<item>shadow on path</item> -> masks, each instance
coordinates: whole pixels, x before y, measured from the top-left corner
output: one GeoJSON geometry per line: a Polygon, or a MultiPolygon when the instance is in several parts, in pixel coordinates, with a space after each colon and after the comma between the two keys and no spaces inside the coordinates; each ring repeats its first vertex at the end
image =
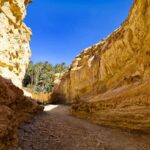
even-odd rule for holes
{"type": "Polygon", "coordinates": [[[150,150],[150,135],[139,135],[121,131],[116,129],[111,129],[106,127],[102,127],[88,122],[74,117],[69,115],[68,106],[58,105],[49,105],[45,107],[44,112],[35,116],[30,122],[25,124],[19,129],[20,143],[22,150],[150,150]]]}

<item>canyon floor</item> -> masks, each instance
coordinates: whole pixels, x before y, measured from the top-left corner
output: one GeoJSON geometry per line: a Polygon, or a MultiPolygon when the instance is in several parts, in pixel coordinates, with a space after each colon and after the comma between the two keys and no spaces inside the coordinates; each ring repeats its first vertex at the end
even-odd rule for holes
{"type": "Polygon", "coordinates": [[[113,129],[96,125],[69,115],[68,106],[56,105],[50,105],[45,107],[45,111],[42,113],[37,115],[31,120],[20,127],[19,132],[20,141],[19,142],[21,150],[150,150],[150,135],[146,135],[134,133],[125,132],[118,129],[113,129]]]}

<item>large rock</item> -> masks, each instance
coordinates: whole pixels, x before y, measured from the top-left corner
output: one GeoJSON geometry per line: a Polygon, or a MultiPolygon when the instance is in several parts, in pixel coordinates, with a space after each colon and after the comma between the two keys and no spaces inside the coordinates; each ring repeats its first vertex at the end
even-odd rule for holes
{"type": "Polygon", "coordinates": [[[135,0],[132,8],[126,21],[115,31],[105,39],[99,43],[91,47],[86,49],[78,55],[72,63],[70,68],[68,72],[61,78],[61,82],[55,86],[53,94],[53,99],[59,101],[70,103],[75,103],[72,108],[72,113],[78,116],[87,118],[101,124],[113,126],[122,127],[133,129],[150,129],[150,100],[149,96],[150,74],[150,0],[135,0]]]}
{"type": "Polygon", "coordinates": [[[0,0],[0,51],[0,75],[8,79],[11,79],[14,84],[19,87],[23,86],[21,85],[23,77],[24,79],[25,72],[29,62],[31,54],[29,44],[31,33],[30,29],[26,27],[26,26],[23,22],[23,20],[26,14],[26,6],[29,1],[19,0],[0,0]]]}
{"type": "Polygon", "coordinates": [[[31,99],[24,96],[23,92],[20,88],[22,87],[21,83],[25,73],[29,60],[31,54],[29,46],[29,43],[31,32],[25,25],[23,22],[23,20],[26,14],[26,4],[31,1],[17,0],[0,0],[0,73],[3,77],[3,79],[0,75],[0,150],[18,150],[18,144],[17,129],[21,123],[25,121],[31,117],[35,113],[42,110],[42,108],[38,106],[36,102],[31,99]],[[5,80],[9,78],[11,80],[5,80]]]}
{"type": "Polygon", "coordinates": [[[17,142],[18,142],[17,133],[17,129],[20,124],[21,123],[26,120],[30,118],[33,114],[37,112],[42,111],[41,107],[37,105],[37,103],[31,99],[23,95],[23,91],[21,90],[17,87],[13,85],[11,81],[5,79],[0,76],[0,119],[0,150],[12,150],[18,147],[17,142]]]}

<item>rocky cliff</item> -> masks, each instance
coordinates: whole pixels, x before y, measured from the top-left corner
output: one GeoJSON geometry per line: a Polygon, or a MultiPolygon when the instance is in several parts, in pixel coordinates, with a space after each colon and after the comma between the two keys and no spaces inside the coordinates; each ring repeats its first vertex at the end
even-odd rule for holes
{"type": "Polygon", "coordinates": [[[21,87],[21,83],[23,78],[24,78],[25,71],[28,65],[30,58],[31,54],[29,44],[31,33],[30,29],[26,27],[26,26],[23,22],[23,20],[26,14],[26,4],[31,1],[24,0],[1,0],[0,3],[0,54],[0,75],[8,79],[11,79],[14,84],[19,87],[21,87]]]}
{"type": "Polygon", "coordinates": [[[23,91],[21,90],[17,87],[12,84],[12,82],[1,77],[0,78],[0,121],[0,150],[17,150],[18,146],[17,129],[20,124],[24,121],[30,118],[33,114],[37,112],[42,111],[41,107],[38,106],[35,101],[34,101],[30,98],[28,98],[23,95],[23,91]]]}
{"type": "Polygon", "coordinates": [[[3,79],[0,75],[0,150],[18,150],[18,144],[17,129],[20,124],[31,117],[34,113],[42,110],[33,100],[24,96],[22,90],[17,87],[21,87],[21,83],[25,73],[26,68],[28,64],[31,53],[30,52],[29,43],[31,32],[25,25],[23,22],[23,20],[26,14],[26,5],[31,1],[17,0],[0,0],[0,73],[3,77],[3,79]],[[11,80],[5,80],[9,78],[11,80]]]}
{"type": "Polygon", "coordinates": [[[73,103],[72,110],[71,110],[73,114],[78,116],[87,118],[97,123],[116,127],[120,127],[132,129],[140,129],[145,130],[150,129],[150,96],[149,92],[150,82],[150,0],[135,0],[127,19],[125,21],[120,27],[105,39],[89,48],[86,49],[78,55],[72,63],[70,68],[68,72],[63,75],[61,82],[56,85],[54,89],[53,95],[53,99],[57,100],[62,102],[73,103]]]}

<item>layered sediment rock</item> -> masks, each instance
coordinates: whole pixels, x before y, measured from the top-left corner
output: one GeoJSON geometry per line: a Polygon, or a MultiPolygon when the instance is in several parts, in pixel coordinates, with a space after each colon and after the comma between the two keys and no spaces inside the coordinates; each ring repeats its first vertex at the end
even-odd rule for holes
{"type": "Polygon", "coordinates": [[[42,110],[36,103],[36,102],[31,99],[26,97],[23,95],[23,91],[21,90],[17,87],[13,85],[11,81],[5,79],[0,76],[0,119],[0,150],[16,150],[18,146],[17,143],[18,142],[17,135],[17,128],[19,125],[21,123],[26,120],[30,118],[33,114],[42,110]]]}
{"type": "Polygon", "coordinates": [[[20,89],[22,80],[24,76],[26,68],[29,62],[31,51],[30,53],[29,43],[31,32],[25,25],[23,22],[23,20],[26,14],[26,6],[29,1],[19,0],[0,0],[0,73],[3,77],[3,79],[0,75],[0,150],[18,150],[17,140],[18,142],[17,133],[17,129],[20,123],[30,118],[34,113],[42,110],[32,99],[28,98],[23,95],[23,91],[20,89]],[[9,78],[11,80],[5,80],[9,78]]]}
{"type": "Polygon", "coordinates": [[[150,70],[150,0],[135,0],[128,17],[126,21],[115,31],[105,39],[99,43],[91,47],[86,49],[77,56],[73,62],[68,72],[61,78],[61,82],[56,85],[54,89],[53,95],[53,99],[69,103],[75,103],[72,108],[72,113],[80,117],[84,117],[94,121],[100,124],[108,125],[118,127],[123,127],[133,129],[139,129],[146,130],[150,128],[150,101],[149,94],[150,70]]]}
{"type": "Polygon", "coordinates": [[[0,54],[0,73],[4,78],[11,79],[14,84],[19,87],[23,86],[22,85],[22,80],[24,77],[25,71],[28,65],[30,58],[31,54],[29,44],[31,33],[30,29],[26,27],[26,26],[23,22],[23,20],[26,14],[26,6],[29,1],[19,0],[1,0],[0,3],[0,54]]]}

